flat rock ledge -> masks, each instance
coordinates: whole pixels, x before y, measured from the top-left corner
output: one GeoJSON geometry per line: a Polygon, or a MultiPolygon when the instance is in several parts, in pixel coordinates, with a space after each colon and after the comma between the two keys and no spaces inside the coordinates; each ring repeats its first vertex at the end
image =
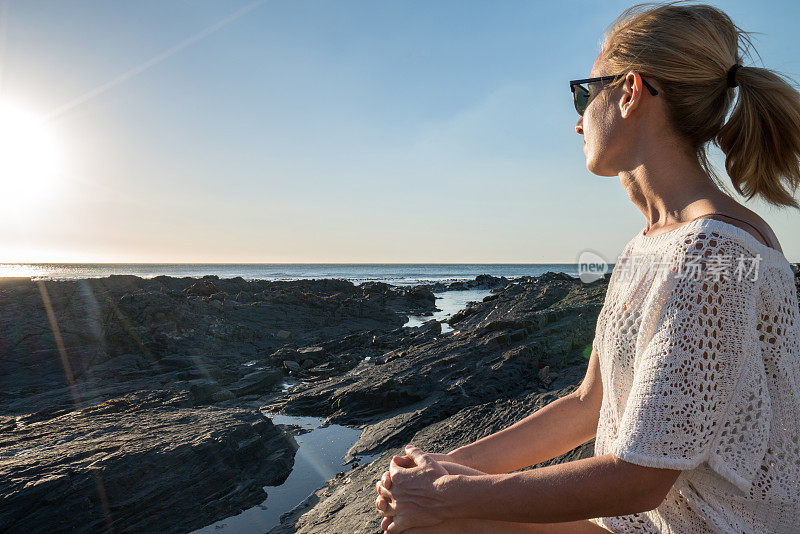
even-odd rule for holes
{"type": "Polygon", "coordinates": [[[50,532],[186,532],[261,503],[268,497],[262,486],[281,484],[289,476],[298,445],[295,440],[258,411],[234,407],[194,406],[190,393],[154,390],[134,393],[75,411],[53,410],[0,420],[0,524],[4,533],[50,532]]]}

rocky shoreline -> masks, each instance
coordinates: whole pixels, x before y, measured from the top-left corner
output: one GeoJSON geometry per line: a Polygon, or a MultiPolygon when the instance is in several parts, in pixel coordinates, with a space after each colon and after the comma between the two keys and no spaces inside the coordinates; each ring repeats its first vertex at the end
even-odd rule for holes
{"type": "MultiPolygon", "coordinates": [[[[258,504],[290,474],[297,445],[292,427],[272,424],[268,413],[325,417],[327,422],[363,429],[360,438],[346,455],[354,468],[340,474],[285,516],[272,532],[379,532],[373,483],[409,440],[428,450],[444,452],[499,430],[576,388],[586,370],[586,357],[610,275],[589,284],[560,273],[510,280],[483,275],[469,281],[400,287],[375,281],[356,285],[344,280],[248,281],[241,279],[114,276],[98,279],[41,282],[25,278],[0,280],[0,522],[6,532],[188,532],[258,504]],[[402,327],[409,315],[430,316],[436,309],[434,292],[476,288],[491,290],[491,294],[449,318],[450,331],[442,333],[441,323],[431,319],[417,327],[402,327]],[[364,455],[379,456],[373,462],[358,465],[364,455]]],[[[548,464],[592,455],[593,442],[589,442],[548,464]]]]}

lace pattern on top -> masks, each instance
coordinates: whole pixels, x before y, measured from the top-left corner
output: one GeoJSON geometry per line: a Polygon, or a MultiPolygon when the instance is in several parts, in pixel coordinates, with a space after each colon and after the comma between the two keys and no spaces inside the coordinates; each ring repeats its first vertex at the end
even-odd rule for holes
{"type": "Polygon", "coordinates": [[[615,266],[598,320],[594,346],[600,358],[603,398],[594,455],[610,454],[639,465],[683,471],[661,506],[651,511],[613,518],[598,518],[597,522],[616,532],[763,532],[790,532],[800,521],[800,390],[800,320],[793,274],[783,255],[734,225],[713,219],[699,219],[672,232],[653,237],[638,235],[624,249],[621,260],[638,255],[654,255],[658,261],[633,268],[626,278],[615,266]],[[726,276],[710,268],[725,256],[760,263],[755,276],[726,276]],[[689,264],[700,264],[699,275],[686,276],[689,264]]]}

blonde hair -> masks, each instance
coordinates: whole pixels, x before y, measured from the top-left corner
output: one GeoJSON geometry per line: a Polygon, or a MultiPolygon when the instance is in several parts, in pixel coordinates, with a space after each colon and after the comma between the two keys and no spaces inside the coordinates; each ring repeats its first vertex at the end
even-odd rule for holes
{"type": "MultiPolygon", "coordinates": [[[[635,71],[659,81],[668,114],[668,120],[680,137],[688,141],[703,169],[722,190],[727,191],[708,160],[706,146],[709,141],[720,147],[726,156],[725,167],[737,192],[750,199],[757,194],[772,205],[800,207],[794,196],[800,180],[800,93],[778,73],[765,68],[743,66],[734,72],[738,85],[738,99],[727,122],[725,118],[734,101],[735,92],[727,84],[728,71],[735,64],[741,64],[741,53],[750,57],[749,49],[753,47],[747,32],[743,31],[721,9],[708,5],[682,5],[686,0],[665,3],[648,2],[635,5],[627,9],[609,26],[599,44],[608,75],[635,71]]],[[[614,81],[609,87],[621,87],[625,78],[614,81]]]]}

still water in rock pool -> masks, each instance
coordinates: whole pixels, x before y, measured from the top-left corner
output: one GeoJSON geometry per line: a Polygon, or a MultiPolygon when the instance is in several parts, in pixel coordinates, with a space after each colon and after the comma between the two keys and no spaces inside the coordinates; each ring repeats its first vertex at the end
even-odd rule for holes
{"type": "MultiPolygon", "coordinates": [[[[296,425],[311,431],[294,437],[300,446],[296,454],[292,472],[284,483],[278,487],[264,486],[268,496],[263,503],[246,510],[238,515],[227,518],[197,530],[193,532],[207,534],[223,532],[234,534],[241,534],[267,531],[279,524],[281,515],[291,510],[306,499],[306,497],[324,485],[339,472],[350,470],[350,466],[342,463],[344,455],[360,436],[361,431],[338,425],[330,425],[323,428],[318,427],[324,420],[320,418],[266,414],[276,424],[296,425]]],[[[364,457],[360,462],[365,463],[372,461],[375,457],[364,457]]]]}
{"type": "MultiPolygon", "coordinates": [[[[350,464],[343,464],[343,457],[360,436],[361,430],[335,425],[319,428],[325,419],[319,418],[267,414],[275,424],[297,425],[309,431],[294,437],[300,446],[296,454],[292,472],[284,483],[278,487],[264,486],[268,496],[264,502],[243,512],[194,531],[195,534],[209,534],[223,532],[231,534],[249,534],[255,532],[266,532],[280,523],[280,516],[290,511],[305,500],[312,493],[324,485],[339,472],[350,470],[350,464]]],[[[411,316],[404,326],[414,327],[432,319],[443,321],[465,307],[468,301],[479,301],[492,293],[488,290],[471,289],[447,291],[435,293],[438,311],[429,316],[411,316]]],[[[374,460],[379,455],[360,457],[359,464],[365,464],[374,460]]],[[[284,393],[298,382],[288,379],[282,386],[284,393]]],[[[442,323],[442,332],[453,330],[447,323],[442,323]]]]}
{"type": "MultiPolygon", "coordinates": [[[[468,290],[453,290],[435,293],[436,301],[436,307],[440,309],[429,316],[418,316],[410,315],[408,321],[402,326],[409,327],[416,327],[432,319],[439,321],[443,321],[451,317],[452,315],[465,308],[467,303],[471,301],[480,302],[487,296],[492,294],[490,290],[474,289],[468,290]]],[[[446,322],[441,323],[443,333],[453,330],[446,322]]]]}

